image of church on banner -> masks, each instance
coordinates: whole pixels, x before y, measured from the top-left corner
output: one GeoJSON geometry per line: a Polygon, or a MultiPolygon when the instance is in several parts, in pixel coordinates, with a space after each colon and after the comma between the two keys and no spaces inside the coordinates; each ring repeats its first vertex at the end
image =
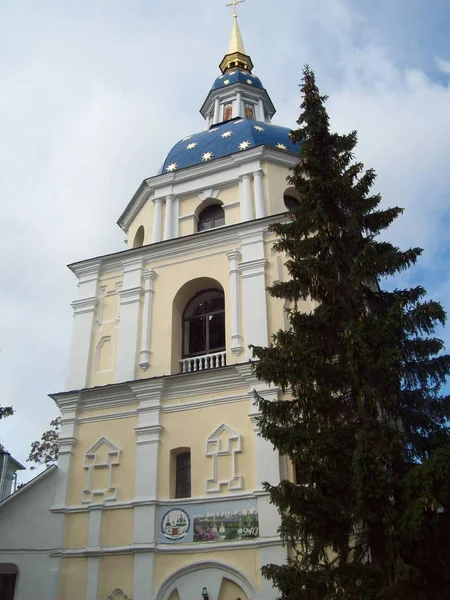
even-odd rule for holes
{"type": "Polygon", "coordinates": [[[158,520],[160,525],[158,542],[162,543],[232,541],[253,539],[259,537],[259,521],[256,501],[248,500],[227,502],[210,502],[199,504],[191,504],[181,505],[170,509],[161,507],[158,520]]]}

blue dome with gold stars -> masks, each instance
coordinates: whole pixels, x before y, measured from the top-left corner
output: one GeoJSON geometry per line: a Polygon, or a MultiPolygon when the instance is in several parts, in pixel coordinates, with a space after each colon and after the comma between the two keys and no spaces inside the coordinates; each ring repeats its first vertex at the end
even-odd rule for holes
{"type": "Polygon", "coordinates": [[[259,89],[264,89],[263,85],[261,81],[258,77],[247,71],[239,69],[233,69],[235,70],[228,71],[223,74],[216,79],[211,89],[214,90],[229,86],[238,83],[243,83],[259,89]]]}
{"type": "Polygon", "coordinates": [[[299,146],[290,140],[290,129],[262,122],[246,119],[235,119],[212,127],[208,130],[185,137],[174,146],[165,159],[161,173],[173,172],[178,170],[207,162],[260,146],[264,146],[292,154],[299,154],[299,146]]]}

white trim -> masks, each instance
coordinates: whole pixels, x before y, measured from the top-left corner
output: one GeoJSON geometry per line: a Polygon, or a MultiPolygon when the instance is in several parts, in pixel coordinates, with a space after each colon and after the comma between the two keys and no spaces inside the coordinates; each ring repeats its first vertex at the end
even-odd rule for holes
{"type": "Polygon", "coordinates": [[[86,594],[86,600],[97,600],[98,598],[99,577],[100,565],[100,558],[97,556],[89,556],[88,561],[87,571],[86,594]]]}
{"type": "Polygon", "coordinates": [[[100,547],[101,533],[102,516],[103,512],[101,507],[96,506],[92,508],[89,513],[89,522],[88,545],[90,547],[100,547]]]}
{"type": "Polygon", "coordinates": [[[59,549],[54,552],[51,552],[51,556],[74,557],[86,556],[91,557],[98,557],[106,555],[133,554],[153,552],[157,554],[178,554],[207,553],[222,551],[231,551],[247,549],[258,549],[268,547],[279,546],[281,543],[279,536],[271,538],[258,538],[250,540],[240,540],[233,542],[190,543],[176,545],[172,544],[133,544],[116,547],[83,548],[77,549],[59,549]]]}
{"type": "Polygon", "coordinates": [[[240,190],[241,222],[249,221],[254,219],[253,210],[253,206],[251,184],[251,178],[250,174],[246,174],[241,176],[240,183],[241,181],[240,190]]]}
{"type": "Polygon", "coordinates": [[[226,253],[230,263],[230,285],[231,307],[232,330],[231,349],[236,356],[240,355],[243,349],[242,344],[241,326],[240,303],[239,270],[238,264],[242,257],[238,250],[232,250],[226,253]]]}
{"type": "Polygon", "coordinates": [[[142,321],[141,343],[140,360],[139,365],[142,370],[146,371],[150,365],[151,343],[152,321],[154,289],[154,281],[157,275],[154,270],[151,269],[143,272],[144,286],[143,314],[142,321]]]}
{"type": "Polygon", "coordinates": [[[153,224],[152,239],[152,243],[161,242],[162,217],[162,204],[163,198],[155,198],[154,201],[153,224]]]}
{"type": "Polygon", "coordinates": [[[84,467],[87,471],[87,483],[81,494],[81,504],[88,504],[93,503],[96,497],[100,497],[102,502],[111,502],[117,499],[118,490],[117,486],[114,486],[112,481],[113,471],[113,467],[120,465],[120,449],[105,438],[101,437],[96,444],[85,453],[84,462],[84,467]],[[92,477],[95,469],[108,469],[108,487],[105,489],[93,489],[92,482],[92,477]],[[97,452],[103,446],[109,447],[105,463],[97,461],[97,452]]]}
{"type": "MultiPolygon", "coordinates": [[[[190,505],[237,500],[254,500],[260,496],[268,496],[268,493],[263,490],[256,490],[252,492],[238,492],[216,495],[206,495],[183,499],[183,505],[188,504],[190,505]]],[[[134,508],[138,506],[173,507],[177,507],[180,503],[178,499],[157,499],[154,497],[143,497],[128,501],[119,501],[112,504],[107,504],[102,506],[103,510],[115,510],[127,508],[134,508]]],[[[60,506],[51,506],[50,512],[67,514],[74,513],[85,513],[96,509],[98,505],[90,505],[60,506]]]]}
{"type": "Polygon", "coordinates": [[[237,474],[237,464],[236,455],[242,451],[241,435],[223,422],[208,438],[206,444],[206,456],[212,458],[212,476],[206,480],[206,492],[211,493],[220,492],[222,486],[227,486],[229,491],[239,490],[243,489],[243,477],[237,474]],[[232,476],[230,480],[219,480],[218,475],[218,458],[224,456],[231,456],[232,476]],[[229,436],[227,445],[224,449],[221,444],[220,435],[225,432],[229,436]]]}
{"type": "MultiPolygon", "coordinates": [[[[259,234],[273,236],[269,232],[269,225],[287,220],[283,212],[258,221],[251,221],[209,230],[148,246],[132,249],[101,257],[102,262],[101,275],[111,272],[120,271],[128,261],[140,261],[153,267],[157,261],[166,261],[170,259],[183,258],[189,253],[194,254],[199,251],[210,250],[223,247],[229,244],[238,244],[243,237],[259,234]]],[[[80,268],[89,264],[90,260],[80,262],[68,266],[77,277],[80,268]]]]}
{"type": "MultiPolygon", "coordinates": [[[[163,196],[166,192],[168,184],[173,184],[174,188],[172,192],[178,196],[188,193],[192,194],[201,191],[206,187],[212,187],[204,185],[204,178],[213,174],[218,175],[217,181],[213,185],[214,187],[229,183],[232,179],[237,180],[236,170],[241,168],[258,159],[281,165],[287,168],[295,166],[299,160],[299,155],[262,146],[258,146],[241,153],[235,153],[229,156],[169,173],[165,173],[146,179],[141,185],[128,204],[118,221],[119,226],[126,232],[148,196],[152,194],[156,197],[163,196]],[[142,201],[142,190],[145,185],[147,197],[142,201]]],[[[247,172],[253,172],[250,167],[247,172]]]]}
{"type": "Polygon", "coordinates": [[[266,211],[264,195],[263,180],[263,176],[264,174],[262,169],[259,169],[253,173],[254,186],[255,200],[255,215],[256,219],[258,219],[266,217],[266,211]]]}

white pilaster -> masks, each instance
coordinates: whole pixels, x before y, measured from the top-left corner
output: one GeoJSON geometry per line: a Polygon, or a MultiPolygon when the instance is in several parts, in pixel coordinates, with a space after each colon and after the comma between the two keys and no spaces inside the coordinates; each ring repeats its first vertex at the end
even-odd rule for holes
{"type": "Polygon", "coordinates": [[[165,203],[165,212],[164,235],[164,240],[172,239],[173,235],[173,223],[174,201],[174,194],[170,194],[166,196],[165,203]]]}
{"type": "MultiPolygon", "coordinates": [[[[157,500],[158,465],[159,449],[162,432],[162,426],[160,425],[161,401],[163,382],[150,381],[144,385],[140,383],[133,389],[139,402],[138,413],[138,424],[135,428],[136,436],[136,463],[135,496],[136,501],[143,500],[157,500]]],[[[156,504],[146,505],[135,505],[134,512],[134,544],[152,544],[156,542],[157,535],[156,526],[156,504]]],[[[154,554],[135,554],[134,573],[134,600],[149,600],[153,578],[154,554]]]]}
{"type": "Polygon", "coordinates": [[[98,299],[98,281],[100,266],[100,262],[96,262],[87,266],[77,275],[79,279],[78,284],[78,299],[72,303],[74,316],[67,384],[68,390],[80,389],[86,387],[88,380],[90,361],[92,331],[94,323],[94,319],[99,300],[98,299]]]}
{"type": "Polygon", "coordinates": [[[258,100],[259,116],[259,120],[263,122],[265,122],[264,106],[262,98],[258,100]]]}
{"type": "Polygon", "coordinates": [[[153,224],[152,239],[152,243],[155,243],[161,241],[162,217],[162,198],[156,198],[154,201],[154,209],[153,224]]]}
{"type": "Polygon", "coordinates": [[[241,181],[240,190],[240,198],[241,218],[241,222],[248,221],[253,219],[253,207],[251,187],[251,176],[247,174],[240,177],[240,183],[241,181]]]}
{"type": "Polygon", "coordinates": [[[242,261],[240,265],[242,285],[243,324],[245,345],[248,359],[253,359],[252,351],[248,348],[249,344],[268,347],[268,322],[266,293],[266,282],[265,273],[266,261],[264,253],[264,232],[262,228],[261,231],[241,236],[242,243],[241,247],[242,261]]]}
{"type": "Polygon", "coordinates": [[[180,202],[179,198],[175,198],[173,208],[173,226],[172,237],[175,238],[179,237],[179,208],[180,202]]]}
{"type": "Polygon", "coordinates": [[[86,600],[98,600],[99,571],[100,561],[100,557],[94,557],[90,556],[88,559],[87,573],[86,592],[86,600]]]}
{"type": "Polygon", "coordinates": [[[230,288],[231,306],[232,328],[232,337],[231,350],[235,355],[239,355],[242,351],[242,341],[240,317],[239,269],[239,261],[242,259],[240,254],[237,250],[233,250],[226,253],[230,263],[230,288]]]}
{"type": "MultiPolygon", "coordinates": [[[[262,547],[259,550],[261,565],[262,566],[269,564],[282,565],[286,563],[287,559],[287,550],[280,542],[279,546],[262,547]]],[[[258,600],[274,600],[279,598],[279,590],[273,587],[273,583],[272,580],[268,580],[261,576],[261,589],[258,595],[258,600]]]]}
{"type": "Polygon", "coordinates": [[[266,212],[264,196],[263,183],[263,173],[262,169],[256,170],[253,175],[254,179],[255,205],[255,215],[257,219],[262,218],[266,216],[266,212]]]}
{"type": "Polygon", "coordinates": [[[152,320],[154,289],[154,281],[156,277],[156,272],[153,270],[143,271],[144,287],[144,294],[143,311],[142,326],[141,343],[140,360],[139,365],[145,372],[150,365],[151,343],[152,320]]]}
{"type": "Polygon", "coordinates": [[[60,433],[58,441],[58,468],[57,475],[58,481],[55,491],[55,496],[53,502],[55,508],[64,508],[67,504],[69,473],[71,461],[76,441],[75,432],[76,434],[76,415],[77,405],[79,397],[77,393],[72,396],[66,397],[62,400],[58,400],[58,407],[61,412],[61,424],[60,433]]]}
{"type": "Polygon", "coordinates": [[[88,545],[91,548],[96,548],[100,547],[101,524],[103,511],[101,506],[90,509],[89,514],[89,522],[88,545]]]}
{"type": "Polygon", "coordinates": [[[218,97],[215,98],[214,107],[214,112],[213,123],[215,124],[219,122],[220,112],[220,98],[218,97]]]}
{"type": "Polygon", "coordinates": [[[115,382],[129,381],[134,379],[137,360],[138,342],[138,333],[139,317],[141,296],[143,291],[141,285],[141,276],[143,263],[141,258],[124,262],[123,288],[120,293],[120,325],[116,368],[115,373],[115,382]]]}
{"type": "Polygon", "coordinates": [[[243,113],[242,108],[242,99],[241,92],[237,92],[236,97],[236,114],[233,116],[237,117],[241,117],[243,113]]]}
{"type": "Polygon", "coordinates": [[[153,597],[152,592],[154,577],[154,553],[134,553],[134,581],[133,600],[148,600],[153,597]]]}

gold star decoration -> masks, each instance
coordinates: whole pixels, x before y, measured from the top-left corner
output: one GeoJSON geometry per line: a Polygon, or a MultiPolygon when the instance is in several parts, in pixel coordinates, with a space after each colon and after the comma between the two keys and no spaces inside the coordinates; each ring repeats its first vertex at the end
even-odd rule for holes
{"type": "Polygon", "coordinates": [[[247,82],[250,86],[251,85],[253,84],[252,80],[248,79],[247,78],[247,82]]]}
{"type": "Polygon", "coordinates": [[[188,136],[184,138],[183,137],[182,141],[186,141],[190,140],[192,136],[188,136]]]}
{"type": "Polygon", "coordinates": [[[260,132],[264,131],[264,128],[260,126],[254,126],[255,130],[260,131],[260,132]]]}
{"type": "Polygon", "coordinates": [[[189,150],[195,148],[197,145],[197,143],[191,143],[187,145],[186,148],[187,149],[189,150]]]}
{"type": "Polygon", "coordinates": [[[221,136],[222,138],[226,138],[231,136],[232,135],[232,131],[228,131],[224,132],[221,136]]]}
{"type": "Polygon", "coordinates": [[[171,163],[166,169],[167,172],[171,172],[175,171],[177,167],[177,163],[171,163]]]}
{"type": "Polygon", "coordinates": [[[240,144],[239,145],[239,149],[242,150],[248,149],[250,145],[250,142],[248,141],[244,141],[240,144]]]}
{"type": "Polygon", "coordinates": [[[242,120],[238,120],[233,123],[235,124],[240,124],[244,122],[244,120],[240,119],[242,120]]]}
{"type": "Polygon", "coordinates": [[[227,85],[231,84],[230,83],[230,82],[227,78],[225,81],[224,79],[224,84],[227,85]]]}
{"type": "Polygon", "coordinates": [[[277,146],[277,148],[284,150],[287,150],[287,147],[283,144],[282,143],[278,143],[277,146]]]}
{"type": "Polygon", "coordinates": [[[202,159],[204,161],[208,161],[212,159],[213,153],[211,152],[207,152],[203,154],[202,159]]]}

